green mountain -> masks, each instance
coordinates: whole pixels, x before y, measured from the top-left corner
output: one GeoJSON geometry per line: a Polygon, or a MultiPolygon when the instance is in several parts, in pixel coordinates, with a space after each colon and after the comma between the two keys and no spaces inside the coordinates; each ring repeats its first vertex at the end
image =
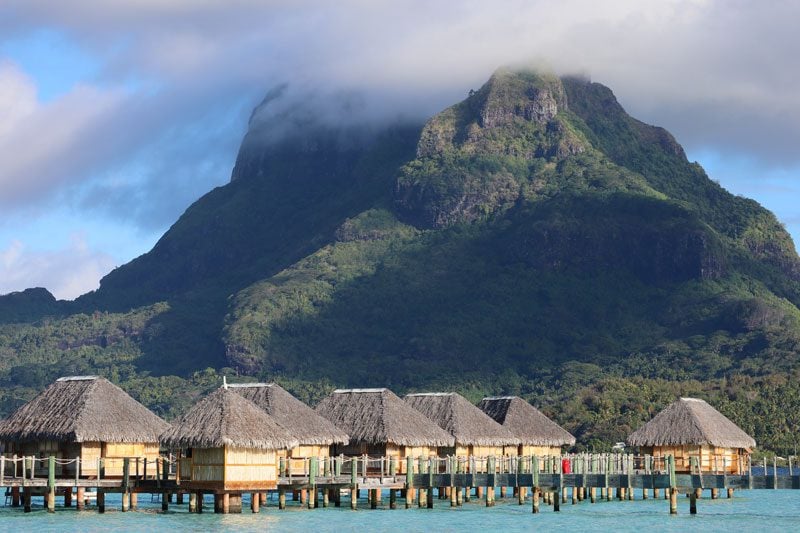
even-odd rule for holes
{"type": "Polygon", "coordinates": [[[800,366],[800,262],[790,237],[771,213],[750,199],[733,196],[707,177],[669,133],[628,116],[608,88],[584,79],[499,69],[483,87],[421,125],[364,126],[355,120],[330,120],[341,114],[313,112],[302,104],[280,106],[284,91],[273,91],[253,114],[230,184],[212,191],[191,206],[150,252],[106,275],[99,289],[73,302],[58,302],[39,291],[0,297],[0,404],[6,412],[58,374],[96,371],[116,380],[162,414],[173,415],[214,384],[217,371],[251,379],[276,379],[310,402],[336,385],[388,386],[398,391],[453,388],[476,400],[485,394],[510,393],[525,396],[577,434],[581,445],[603,446],[617,440],[679,394],[705,396],[772,450],[792,449],[800,426],[800,366]]]}

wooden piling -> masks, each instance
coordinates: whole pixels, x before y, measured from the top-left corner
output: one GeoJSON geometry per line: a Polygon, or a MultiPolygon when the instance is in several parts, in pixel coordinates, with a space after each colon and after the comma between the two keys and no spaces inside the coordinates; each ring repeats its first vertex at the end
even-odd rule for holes
{"type": "Polygon", "coordinates": [[[85,491],[84,487],[77,487],[76,494],[76,509],[79,511],[83,511],[85,504],[85,491]]]}
{"type": "Polygon", "coordinates": [[[561,499],[559,496],[558,492],[554,492],[553,495],[553,508],[554,512],[558,512],[560,511],[560,507],[561,499]]]}
{"type": "Polygon", "coordinates": [[[714,500],[718,499],[719,497],[719,489],[717,488],[712,488],[711,491],[711,499],[714,500]]]}
{"type": "Polygon", "coordinates": [[[390,509],[395,509],[397,508],[396,497],[396,490],[394,489],[390,489],[389,493],[389,497],[390,501],[389,506],[390,509]]]}
{"type": "Polygon", "coordinates": [[[251,512],[254,514],[258,514],[260,511],[260,499],[258,493],[251,493],[251,512]]]}
{"type": "Polygon", "coordinates": [[[102,514],[105,513],[105,491],[100,488],[96,488],[96,497],[97,511],[102,514]]]}
{"type": "Polygon", "coordinates": [[[328,508],[329,506],[330,496],[330,492],[332,492],[328,489],[324,489],[320,492],[322,492],[323,508],[328,508]]]}
{"type": "Polygon", "coordinates": [[[24,513],[31,513],[31,495],[32,489],[29,487],[24,487],[22,497],[23,502],[22,502],[24,513]]]}
{"type": "Polygon", "coordinates": [[[230,496],[228,493],[224,493],[223,495],[222,493],[222,513],[225,514],[229,514],[230,512],[230,496]]]}
{"type": "Polygon", "coordinates": [[[306,505],[307,505],[308,496],[308,492],[307,489],[301,489],[299,492],[300,502],[301,506],[306,505]]]}
{"type": "Polygon", "coordinates": [[[138,509],[138,494],[135,492],[131,492],[130,495],[130,509],[134,511],[138,509]]]}
{"type": "Polygon", "coordinates": [[[189,496],[189,513],[196,513],[197,511],[197,494],[196,492],[192,492],[189,496]]]}
{"type": "Polygon", "coordinates": [[[659,499],[660,497],[660,489],[658,488],[653,488],[653,498],[655,499],[659,499]]]}
{"type": "Polygon", "coordinates": [[[161,508],[162,512],[168,512],[169,508],[169,498],[170,500],[169,492],[165,491],[162,493],[161,502],[161,508]]]}
{"type": "Polygon", "coordinates": [[[669,495],[669,502],[670,514],[673,515],[677,514],[677,499],[678,491],[676,487],[671,487],[673,488],[668,489],[669,495]]]}
{"type": "Polygon", "coordinates": [[[578,492],[579,492],[577,487],[572,487],[571,494],[571,499],[572,505],[573,505],[577,504],[578,500],[578,492]]]}
{"type": "Polygon", "coordinates": [[[357,485],[351,485],[350,496],[351,511],[352,510],[357,510],[358,489],[359,490],[357,485]]]}
{"type": "Polygon", "coordinates": [[[561,488],[561,503],[566,503],[568,499],[568,494],[566,485],[561,488]]]}
{"type": "Polygon", "coordinates": [[[734,495],[734,489],[732,488],[727,488],[727,497],[728,499],[732,499],[734,495]]]}
{"type": "Polygon", "coordinates": [[[199,514],[202,514],[204,505],[204,494],[202,491],[198,491],[197,494],[196,512],[199,514]]]}
{"type": "Polygon", "coordinates": [[[690,514],[697,514],[697,491],[690,491],[690,514]]]}
{"type": "Polygon", "coordinates": [[[20,507],[21,503],[20,492],[20,488],[19,486],[15,486],[11,488],[11,493],[12,507],[20,507]]]}
{"type": "Polygon", "coordinates": [[[64,492],[64,507],[67,508],[72,507],[73,500],[73,496],[72,487],[67,487],[65,491],[64,492]]]}
{"type": "Polygon", "coordinates": [[[418,507],[421,508],[426,507],[427,503],[427,489],[420,488],[419,490],[418,497],[418,507]]]}
{"type": "Polygon", "coordinates": [[[433,509],[434,507],[433,488],[431,488],[426,491],[427,492],[426,503],[426,508],[429,509],[433,509]]]}
{"type": "Polygon", "coordinates": [[[534,487],[532,493],[532,513],[537,515],[540,511],[540,500],[539,502],[540,495],[540,491],[538,487],[534,487]]]}
{"type": "Polygon", "coordinates": [[[476,498],[480,500],[484,498],[484,491],[485,493],[484,487],[480,486],[479,486],[477,487],[476,488],[476,498]]]}

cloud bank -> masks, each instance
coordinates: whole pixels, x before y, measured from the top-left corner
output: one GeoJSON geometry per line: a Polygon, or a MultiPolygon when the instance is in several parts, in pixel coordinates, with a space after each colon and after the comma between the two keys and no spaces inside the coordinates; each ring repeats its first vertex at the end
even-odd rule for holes
{"type": "Polygon", "coordinates": [[[286,83],[325,95],[357,90],[376,119],[400,116],[425,117],[464,97],[470,88],[477,88],[499,65],[536,63],[563,73],[584,73],[612,88],[631,115],[669,129],[690,152],[711,151],[721,154],[744,154],[768,168],[800,168],[800,155],[795,145],[800,133],[800,69],[794,68],[800,49],[795,27],[800,17],[800,2],[778,0],[767,4],[741,0],[611,0],[601,3],[590,0],[409,1],[233,0],[73,0],[69,2],[7,0],[0,5],[0,43],[24,38],[44,28],[57,32],[98,64],[90,76],[43,103],[37,96],[37,81],[26,71],[24,60],[0,57],[0,210],[33,209],[48,202],[96,212],[150,232],[166,228],[198,195],[229,180],[238,144],[244,135],[249,112],[270,88],[286,83]]]}

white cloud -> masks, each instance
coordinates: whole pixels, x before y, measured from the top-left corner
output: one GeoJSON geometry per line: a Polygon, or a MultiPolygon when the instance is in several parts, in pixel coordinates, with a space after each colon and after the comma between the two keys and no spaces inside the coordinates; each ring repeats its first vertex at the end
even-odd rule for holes
{"type": "Polygon", "coordinates": [[[29,251],[21,241],[11,242],[8,247],[0,251],[0,294],[16,291],[28,287],[47,287],[58,299],[72,299],[98,287],[100,277],[109,271],[114,265],[114,259],[107,255],[90,249],[81,235],[74,235],[69,243],[60,249],[52,251],[29,251]]]}

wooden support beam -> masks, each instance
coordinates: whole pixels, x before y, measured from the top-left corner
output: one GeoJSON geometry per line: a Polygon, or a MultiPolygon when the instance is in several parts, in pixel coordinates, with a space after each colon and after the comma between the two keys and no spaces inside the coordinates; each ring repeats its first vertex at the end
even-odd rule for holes
{"type": "Polygon", "coordinates": [[[255,514],[259,513],[260,509],[260,498],[258,493],[251,493],[251,511],[254,515],[255,514]]]}
{"type": "Polygon", "coordinates": [[[83,510],[85,505],[85,487],[77,487],[76,494],[76,509],[79,511],[83,510]]]}
{"type": "Polygon", "coordinates": [[[102,514],[105,513],[105,491],[100,488],[96,488],[96,500],[98,513],[102,514]]]}

